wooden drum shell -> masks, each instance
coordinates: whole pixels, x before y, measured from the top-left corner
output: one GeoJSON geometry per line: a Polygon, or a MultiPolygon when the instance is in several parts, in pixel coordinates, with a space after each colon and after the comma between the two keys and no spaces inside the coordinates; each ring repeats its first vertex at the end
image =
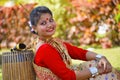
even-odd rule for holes
{"type": "Polygon", "coordinates": [[[25,51],[20,51],[6,52],[2,53],[2,74],[3,80],[35,80],[35,74],[32,63],[33,61],[33,59],[34,55],[32,50],[23,50],[25,51]]]}

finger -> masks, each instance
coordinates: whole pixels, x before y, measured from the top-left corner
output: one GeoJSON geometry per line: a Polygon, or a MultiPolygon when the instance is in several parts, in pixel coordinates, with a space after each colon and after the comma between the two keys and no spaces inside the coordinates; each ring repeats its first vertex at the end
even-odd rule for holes
{"type": "Polygon", "coordinates": [[[108,65],[108,70],[111,71],[112,69],[112,67],[110,63],[108,63],[107,67],[108,65]]]}
{"type": "Polygon", "coordinates": [[[112,71],[112,67],[109,65],[107,65],[105,72],[106,73],[108,73],[112,71]]]}
{"type": "Polygon", "coordinates": [[[100,61],[98,64],[99,67],[102,67],[102,63],[100,61]]]}
{"type": "Polygon", "coordinates": [[[107,65],[104,61],[103,65],[104,67],[104,72],[107,68],[107,65]]]}
{"type": "Polygon", "coordinates": [[[108,73],[109,72],[109,68],[107,64],[106,66],[106,70],[105,68],[104,73],[108,73]]]}
{"type": "Polygon", "coordinates": [[[108,71],[111,72],[112,70],[112,66],[108,66],[108,71]]]}

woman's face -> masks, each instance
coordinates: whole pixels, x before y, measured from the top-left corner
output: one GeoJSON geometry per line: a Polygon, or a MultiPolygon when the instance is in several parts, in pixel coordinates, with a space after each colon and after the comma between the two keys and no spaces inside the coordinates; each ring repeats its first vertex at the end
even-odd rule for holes
{"type": "Polygon", "coordinates": [[[53,37],[52,36],[55,32],[56,28],[56,24],[52,16],[48,13],[43,13],[45,14],[42,14],[40,18],[36,27],[35,28],[37,31],[40,38],[44,38],[45,39],[53,37]]]}

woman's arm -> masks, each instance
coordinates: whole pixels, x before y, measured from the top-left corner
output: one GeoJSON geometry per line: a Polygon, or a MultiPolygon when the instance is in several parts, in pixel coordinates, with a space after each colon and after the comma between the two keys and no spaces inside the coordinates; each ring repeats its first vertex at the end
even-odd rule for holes
{"type": "MultiPolygon", "coordinates": [[[[78,80],[87,79],[91,77],[92,77],[92,73],[96,73],[96,70],[97,68],[90,68],[85,70],[75,71],[71,70],[68,68],[66,66],[62,59],[56,50],[49,45],[45,45],[47,46],[42,46],[38,51],[35,57],[35,62],[37,65],[41,65],[48,68],[54,73],[58,76],[63,80],[78,80]]],[[[97,73],[98,72],[101,73],[103,73],[103,67],[102,67],[98,68],[97,73]]],[[[92,56],[92,51],[90,55],[87,50],[87,53],[84,53],[85,56],[85,54],[89,56],[89,55],[92,56]]]]}
{"type": "Polygon", "coordinates": [[[103,67],[104,73],[107,73],[112,71],[112,67],[110,63],[105,56],[98,54],[94,52],[88,51],[86,54],[86,58],[88,61],[91,60],[99,60],[98,63],[98,68],[103,67]]]}
{"type": "Polygon", "coordinates": [[[89,69],[85,69],[87,70],[79,71],[75,71],[76,76],[76,80],[84,80],[89,78],[93,76],[92,75],[89,69]]]}
{"type": "MultiPolygon", "coordinates": [[[[109,62],[106,58],[106,57],[102,55],[101,57],[101,55],[94,52],[82,49],[75,46],[68,44],[70,43],[65,43],[67,47],[68,51],[72,58],[77,59],[89,61],[92,60],[99,60],[97,68],[99,73],[102,74],[102,73],[106,73],[111,72],[112,68],[111,64],[109,62]]],[[[76,77],[78,74],[78,80],[79,78],[79,77],[84,76],[88,77],[91,76],[89,72],[89,68],[88,70],[81,72],[84,73],[84,75],[83,73],[82,75],[80,71],[76,71],[76,77]]]]}
{"type": "Polygon", "coordinates": [[[97,53],[89,51],[86,53],[86,57],[87,61],[93,60],[97,59],[96,58],[97,53]]]}
{"type": "Polygon", "coordinates": [[[63,80],[79,80],[88,79],[88,78],[92,77],[92,75],[90,71],[90,69],[75,71],[77,70],[72,70],[66,67],[66,66],[59,54],[56,50],[49,45],[45,45],[41,47],[38,51],[35,57],[35,63],[40,66],[42,66],[48,68],[55,74],[63,80]]]}
{"type": "Polygon", "coordinates": [[[77,71],[75,71],[76,76],[76,80],[84,80],[93,76],[94,75],[102,74],[107,73],[112,71],[112,67],[108,60],[107,60],[105,56],[100,55],[94,52],[88,51],[86,54],[86,58],[88,61],[93,60],[100,60],[98,62],[98,66],[96,67],[91,67],[85,70],[77,71]],[[97,59],[98,58],[100,59],[97,59]]]}

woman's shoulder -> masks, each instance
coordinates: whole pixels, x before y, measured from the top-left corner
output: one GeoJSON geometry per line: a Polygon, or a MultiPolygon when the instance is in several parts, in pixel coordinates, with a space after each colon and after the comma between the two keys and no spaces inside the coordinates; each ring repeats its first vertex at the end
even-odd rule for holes
{"type": "Polygon", "coordinates": [[[38,43],[36,46],[36,50],[41,49],[48,49],[52,47],[50,44],[46,43],[40,44],[42,43],[38,43]]]}
{"type": "Polygon", "coordinates": [[[36,54],[39,55],[46,55],[54,51],[50,45],[48,44],[43,44],[40,46],[39,47],[36,51],[36,54]]]}

